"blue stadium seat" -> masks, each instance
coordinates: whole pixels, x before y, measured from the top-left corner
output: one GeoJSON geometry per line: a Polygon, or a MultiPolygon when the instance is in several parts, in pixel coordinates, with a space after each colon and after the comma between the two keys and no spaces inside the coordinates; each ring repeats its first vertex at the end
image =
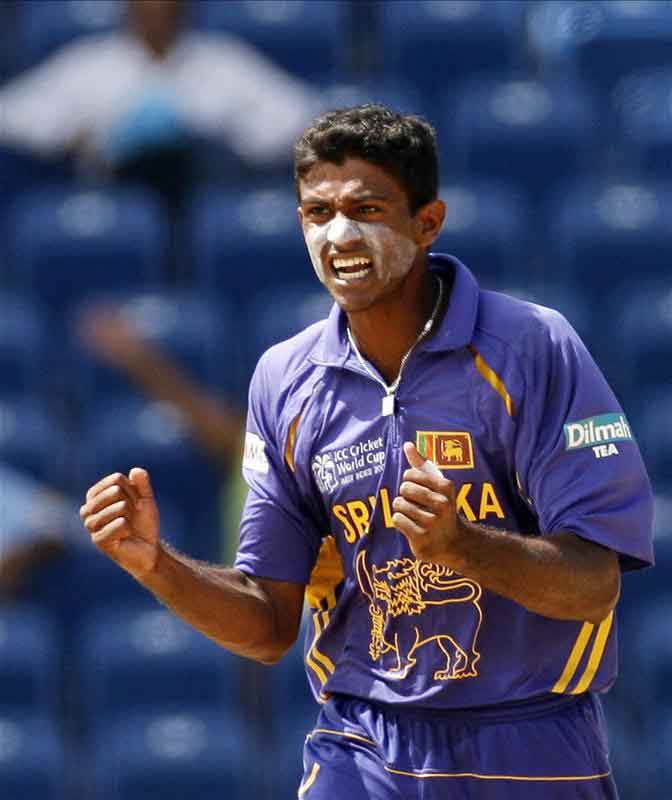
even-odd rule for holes
{"type": "Polygon", "coordinates": [[[666,421],[672,401],[672,389],[668,377],[668,381],[661,381],[661,386],[655,391],[649,391],[638,418],[638,440],[654,486],[672,484],[672,431],[666,421]]]}
{"type": "MultiPolygon", "coordinates": [[[[244,724],[223,710],[204,710],[185,708],[181,712],[151,713],[129,715],[106,725],[96,737],[92,751],[95,794],[96,800],[146,800],[153,797],[163,800],[183,800],[186,796],[205,800],[240,799],[259,796],[255,790],[263,766],[254,758],[244,724]]],[[[185,684],[190,679],[185,674],[185,684]]]]}
{"type": "Polygon", "coordinates": [[[8,257],[14,283],[41,300],[58,321],[72,303],[91,293],[104,290],[139,289],[159,283],[168,239],[167,225],[158,202],[151,193],[138,189],[76,190],[67,187],[59,188],[51,187],[25,193],[10,206],[5,221],[8,257]]]}
{"type": "Polygon", "coordinates": [[[3,798],[10,800],[67,800],[72,797],[67,786],[67,748],[53,720],[41,714],[9,714],[4,708],[0,715],[0,782],[3,798]]]}
{"type": "Polygon", "coordinates": [[[114,718],[122,718],[132,711],[177,711],[181,708],[208,710],[221,707],[236,715],[245,716],[240,699],[241,660],[221,648],[166,610],[156,606],[125,606],[114,603],[92,613],[84,619],[77,637],[76,654],[80,698],[91,729],[114,718]]]}
{"type": "MultiPolygon", "coordinates": [[[[0,173],[3,190],[0,196],[0,214],[4,214],[6,208],[21,192],[41,186],[52,184],[63,184],[73,180],[74,176],[73,162],[66,158],[42,158],[25,150],[11,147],[4,145],[0,145],[0,173]]],[[[1,270],[0,277],[4,277],[1,270]]]]}
{"type": "Polygon", "coordinates": [[[527,237],[528,211],[525,201],[516,190],[509,185],[485,181],[481,182],[455,183],[448,179],[443,182],[440,195],[446,204],[446,219],[441,233],[432,246],[432,251],[453,253],[474,272],[479,281],[487,288],[503,288],[518,280],[526,282],[528,278],[527,265],[529,254],[527,237]]]}
{"type": "Polygon", "coordinates": [[[3,607],[0,611],[0,707],[3,714],[10,712],[56,714],[60,698],[60,643],[56,630],[55,621],[49,613],[36,607],[21,604],[10,607],[3,607]]]}
{"type": "Polygon", "coordinates": [[[513,0],[500,0],[495,3],[479,3],[468,0],[396,0],[392,2],[378,4],[381,16],[382,54],[386,75],[413,83],[436,98],[450,94],[455,82],[477,73],[499,71],[501,75],[510,72],[516,66],[520,39],[522,35],[524,4],[513,0]]]}
{"type": "Polygon", "coordinates": [[[27,397],[30,393],[37,394],[44,389],[43,370],[50,341],[47,335],[47,325],[46,314],[37,301],[26,295],[22,295],[0,288],[0,388],[0,398],[27,397]]]}
{"type": "Polygon", "coordinates": [[[201,289],[221,293],[236,302],[245,301],[252,288],[263,286],[282,286],[288,283],[303,282],[311,285],[314,275],[305,247],[296,214],[297,201],[293,192],[284,184],[283,187],[243,191],[209,189],[196,196],[189,212],[186,234],[193,257],[195,277],[201,289]]]}
{"type": "Polygon", "coordinates": [[[637,439],[654,486],[672,486],[672,434],[665,420],[666,415],[672,402],[672,387],[669,380],[662,378],[659,388],[649,390],[642,399],[637,415],[634,419],[636,425],[637,439]]]}
{"type": "Polygon", "coordinates": [[[15,65],[16,55],[14,44],[15,35],[14,26],[16,9],[14,3],[10,2],[0,3],[0,83],[2,83],[11,73],[15,65]]]}
{"type": "Polygon", "coordinates": [[[519,184],[536,203],[560,180],[567,179],[587,166],[599,132],[599,121],[587,97],[577,89],[564,85],[555,86],[532,80],[511,80],[489,79],[465,84],[458,90],[455,102],[446,102],[440,128],[452,133],[449,151],[469,176],[501,180],[519,184]]]}
{"type": "Polygon", "coordinates": [[[23,2],[18,4],[17,37],[17,50],[20,67],[28,67],[40,61],[62,46],[82,36],[107,32],[119,26],[123,12],[123,5],[115,0],[49,0],[49,2],[23,2]]]}
{"type": "Polygon", "coordinates": [[[225,3],[214,0],[202,0],[194,7],[196,25],[211,31],[235,34],[258,48],[276,63],[295,75],[310,80],[330,79],[347,69],[349,52],[347,43],[350,36],[349,4],[338,0],[229,0],[225,3]]]}
{"type": "Polygon", "coordinates": [[[620,288],[631,288],[634,271],[638,280],[661,278],[668,274],[672,255],[672,232],[668,220],[668,210],[672,201],[672,182],[599,182],[587,180],[564,187],[551,202],[548,211],[548,222],[551,245],[560,273],[595,301],[595,314],[604,311],[606,296],[620,288]]]}
{"type": "Polygon", "coordinates": [[[104,475],[118,471],[127,472],[133,466],[144,466],[150,473],[159,505],[167,503],[176,507],[189,521],[189,534],[184,546],[189,554],[197,558],[214,559],[219,557],[220,521],[219,497],[221,476],[190,437],[189,430],[179,413],[170,406],[148,402],[136,397],[117,398],[89,407],[78,446],[80,466],[78,480],[80,494],[104,475]]]}
{"type": "Polygon", "coordinates": [[[108,310],[118,316],[148,343],[164,352],[192,377],[204,385],[218,389],[228,396],[243,397],[241,370],[242,346],[237,318],[230,303],[221,294],[215,297],[189,290],[159,290],[151,292],[137,293],[106,294],[89,298],[74,309],[72,321],[73,339],[73,369],[88,401],[98,402],[105,397],[124,395],[136,390],[120,370],[104,364],[85,344],[85,332],[98,324],[104,327],[101,317],[108,310]]]}
{"type": "Polygon", "coordinates": [[[643,173],[656,178],[672,179],[672,70],[668,68],[636,73],[628,76],[619,84],[613,94],[612,109],[616,119],[624,153],[643,173]]]}
{"type": "MultiPolygon", "coordinates": [[[[390,79],[377,75],[372,77],[364,78],[349,82],[343,79],[337,82],[326,83],[320,86],[320,104],[325,111],[370,103],[381,103],[395,111],[407,114],[419,114],[430,119],[435,117],[436,106],[429,97],[416,86],[400,78],[390,79]]],[[[438,137],[442,138],[442,132],[438,131],[438,137]]]]}
{"type": "Polygon", "coordinates": [[[612,319],[619,319],[620,337],[623,342],[616,355],[623,361],[634,394],[639,395],[640,403],[647,400],[650,391],[672,380],[672,283],[672,273],[658,280],[634,282],[627,293],[618,293],[613,296],[610,308],[612,319]]]}
{"type": "Polygon", "coordinates": [[[294,285],[277,288],[263,289],[255,293],[247,306],[247,318],[254,321],[250,326],[247,344],[248,371],[250,375],[257,361],[263,352],[271,346],[296,334],[311,324],[327,317],[333,302],[327,291],[315,280],[315,286],[294,285]]]}
{"type": "Polygon", "coordinates": [[[669,65],[672,46],[672,8],[668,3],[648,0],[634,0],[627,2],[614,2],[602,0],[552,0],[532,5],[528,22],[530,45],[540,60],[545,71],[556,69],[567,76],[576,76],[603,94],[613,88],[617,81],[627,73],[644,68],[669,65]]]}
{"type": "Polygon", "coordinates": [[[6,398],[0,401],[0,460],[17,469],[27,472],[31,476],[48,484],[63,486],[61,470],[62,460],[68,449],[67,432],[52,412],[41,402],[41,398],[32,397],[26,398],[6,398]]]}

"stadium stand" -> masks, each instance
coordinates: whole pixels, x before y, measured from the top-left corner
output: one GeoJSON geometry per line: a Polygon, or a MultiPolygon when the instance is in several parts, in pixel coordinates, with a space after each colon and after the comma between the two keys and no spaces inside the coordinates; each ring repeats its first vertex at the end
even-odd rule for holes
{"type": "Polygon", "coordinates": [[[617,122],[621,148],[626,152],[625,157],[641,172],[654,178],[663,175],[669,175],[672,168],[672,72],[669,68],[630,74],[618,84],[612,95],[612,113],[617,122]]]}
{"type": "Polygon", "coordinates": [[[281,188],[269,187],[243,190],[207,189],[195,196],[187,216],[185,239],[189,242],[196,282],[208,292],[213,292],[243,303],[252,287],[305,281],[310,284],[313,270],[306,269],[306,250],[296,220],[296,197],[285,182],[281,188]]]}
{"type": "Polygon", "coordinates": [[[55,717],[60,699],[60,687],[59,683],[61,652],[61,644],[54,630],[52,617],[42,609],[25,605],[17,605],[10,608],[0,608],[0,705],[3,714],[18,712],[25,714],[42,714],[55,717]]]}
{"type": "Polygon", "coordinates": [[[18,63],[24,69],[41,61],[60,47],[84,36],[104,33],[114,29],[119,25],[123,14],[123,5],[115,0],[50,0],[50,2],[34,2],[22,3],[17,17],[16,36],[18,63]]]}
{"type": "Polygon", "coordinates": [[[88,729],[93,731],[102,724],[123,718],[134,711],[171,711],[176,714],[183,708],[206,710],[227,706],[235,715],[244,716],[240,706],[241,684],[241,660],[223,650],[165,609],[146,604],[125,606],[114,603],[91,613],[84,619],[76,638],[76,666],[80,683],[80,695],[88,729]]]}
{"type": "Polygon", "coordinates": [[[540,60],[544,72],[557,72],[566,78],[575,78],[589,86],[600,96],[607,100],[608,93],[623,76],[641,69],[669,65],[672,45],[672,7],[667,3],[654,0],[629,0],[613,2],[609,0],[554,0],[550,2],[530,3],[528,21],[530,47],[540,60]]]}
{"type": "Polygon", "coordinates": [[[529,248],[532,243],[526,228],[529,212],[524,195],[513,186],[501,182],[476,179],[462,183],[455,183],[446,178],[441,185],[440,195],[447,207],[446,221],[440,235],[431,248],[438,252],[450,252],[472,267],[489,288],[501,287],[505,281],[527,280],[528,276],[527,262],[530,256],[529,248]]]}
{"type": "Polygon", "coordinates": [[[521,55],[519,46],[524,18],[524,4],[513,0],[505,0],[495,3],[475,3],[468,0],[423,0],[419,2],[400,0],[380,4],[380,43],[385,74],[389,77],[411,82],[434,99],[450,94],[452,89],[459,80],[482,72],[509,71],[520,65],[521,55]]]}
{"type": "Polygon", "coordinates": [[[631,270],[635,267],[638,280],[666,274],[672,253],[672,236],[666,215],[672,198],[672,185],[669,180],[626,182],[616,179],[601,181],[588,178],[569,185],[558,191],[549,205],[548,222],[551,249],[557,260],[557,267],[565,278],[598,302],[604,300],[606,292],[631,285],[631,270]]]}
{"type": "Polygon", "coordinates": [[[24,193],[12,203],[5,216],[5,228],[12,283],[42,300],[55,322],[78,300],[93,292],[108,289],[138,289],[160,282],[168,238],[167,225],[157,200],[145,191],[133,188],[93,189],[47,187],[24,193]]]}
{"type": "Polygon", "coordinates": [[[21,800],[38,797],[42,800],[67,800],[71,796],[68,787],[67,744],[54,721],[41,713],[8,713],[3,709],[0,719],[0,772],[2,776],[3,797],[21,800]]]}
{"type": "Polygon", "coordinates": [[[594,152],[599,129],[599,118],[588,97],[577,87],[547,84],[536,80],[491,79],[477,81],[468,81],[459,88],[454,102],[448,101],[438,128],[453,132],[450,140],[465,174],[491,180],[500,180],[518,184],[534,204],[540,202],[559,181],[586,168],[594,152]]]}
{"type": "Polygon", "coordinates": [[[105,725],[92,743],[93,784],[98,800],[145,800],[149,797],[160,797],[164,800],[180,800],[192,796],[204,800],[221,800],[222,796],[236,800],[252,796],[260,772],[249,757],[250,749],[244,726],[224,709],[207,711],[185,708],[181,712],[135,713],[105,725]]]}
{"type": "Polygon", "coordinates": [[[219,545],[218,499],[220,490],[220,476],[191,440],[183,418],[173,407],[164,404],[148,402],[137,396],[130,396],[125,398],[109,399],[87,408],[80,442],[78,486],[80,495],[101,476],[120,470],[127,472],[134,466],[141,465],[149,469],[159,503],[164,499],[178,508],[189,521],[190,535],[184,545],[193,557],[209,559],[216,558],[219,545]]]}
{"type": "Polygon", "coordinates": [[[212,0],[197,3],[195,10],[196,25],[210,31],[233,33],[250,42],[274,61],[290,72],[315,81],[332,80],[347,70],[349,56],[350,26],[350,4],[328,0],[235,0],[224,3],[212,0]]]}
{"type": "MultiPolygon", "coordinates": [[[[147,292],[106,293],[90,297],[74,308],[71,319],[71,335],[73,366],[86,403],[96,403],[105,397],[126,395],[133,390],[126,375],[116,367],[117,345],[107,343],[107,325],[129,325],[136,334],[153,345],[157,345],[196,380],[205,385],[216,387],[228,396],[243,397],[247,387],[241,379],[242,344],[237,334],[239,320],[226,297],[213,298],[204,292],[191,289],[163,289],[147,292]],[[109,361],[102,362],[97,350],[86,344],[95,336],[99,342],[99,347],[109,352],[109,361]]],[[[146,369],[156,368],[149,364],[146,369]]]]}
{"type": "Polygon", "coordinates": [[[58,450],[65,450],[67,433],[62,423],[51,412],[43,396],[31,396],[27,399],[21,398],[7,398],[0,401],[0,459],[11,466],[47,483],[59,483],[62,476],[57,475],[60,458],[58,450]]]}
{"type": "Polygon", "coordinates": [[[46,313],[34,297],[28,294],[19,294],[0,288],[0,373],[3,377],[0,393],[1,398],[40,396],[46,388],[43,378],[42,363],[47,351],[48,342],[46,313]]]}

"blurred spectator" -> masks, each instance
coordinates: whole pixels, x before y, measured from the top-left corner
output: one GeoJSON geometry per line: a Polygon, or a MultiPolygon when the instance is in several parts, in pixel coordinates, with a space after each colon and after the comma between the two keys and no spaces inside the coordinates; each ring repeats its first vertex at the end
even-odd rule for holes
{"type": "Polygon", "coordinates": [[[47,156],[70,154],[88,171],[148,181],[174,201],[192,174],[197,142],[208,141],[221,144],[225,164],[239,163],[252,170],[276,168],[287,163],[294,138],[314,112],[317,100],[311,89],[260,55],[252,46],[232,36],[208,34],[187,29],[188,7],[186,0],[128,0],[125,28],[111,34],[90,37],[66,46],[42,64],[6,84],[0,91],[0,142],[47,156]]]}
{"type": "Polygon", "coordinates": [[[187,374],[168,353],[146,338],[112,306],[101,304],[89,308],[80,320],[79,335],[82,343],[105,364],[119,370],[147,397],[173,406],[185,420],[194,439],[219,470],[225,483],[222,508],[222,556],[231,558],[237,548],[239,523],[247,488],[240,471],[244,430],[244,412],[230,401],[220,397],[187,374]]]}
{"type": "Polygon", "coordinates": [[[75,505],[71,506],[66,499],[26,474],[0,462],[0,600],[9,599],[18,593],[29,573],[39,564],[61,553],[67,548],[69,538],[75,533],[81,539],[75,505]]]}

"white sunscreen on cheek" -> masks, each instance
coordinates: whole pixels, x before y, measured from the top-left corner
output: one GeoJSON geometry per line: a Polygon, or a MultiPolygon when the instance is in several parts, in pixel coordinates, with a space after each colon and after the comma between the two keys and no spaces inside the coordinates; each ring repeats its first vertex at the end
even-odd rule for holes
{"type": "Polygon", "coordinates": [[[311,222],[305,230],[305,239],[310,259],[316,274],[321,283],[325,284],[325,279],[324,270],[321,258],[321,254],[327,242],[327,234],[326,225],[318,225],[311,222]]]}

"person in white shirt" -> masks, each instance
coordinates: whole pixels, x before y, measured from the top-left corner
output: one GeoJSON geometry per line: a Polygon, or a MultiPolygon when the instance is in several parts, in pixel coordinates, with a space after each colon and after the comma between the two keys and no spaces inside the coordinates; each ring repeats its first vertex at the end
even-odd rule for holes
{"type": "Polygon", "coordinates": [[[88,37],[66,46],[44,62],[0,87],[0,144],[16,147],[47,157],[73,154],[83,166],[110,173],[152,152],[178,149],[190,140],[216,140],[245,165],[259,171],[289,160],[294,139],[317,109],[318,97],[311,87],[282,70],[250,45],[231,35],[205,33],[187,28],[187,0],[128,0],[125,27],[111,34],[88,37]]]}

